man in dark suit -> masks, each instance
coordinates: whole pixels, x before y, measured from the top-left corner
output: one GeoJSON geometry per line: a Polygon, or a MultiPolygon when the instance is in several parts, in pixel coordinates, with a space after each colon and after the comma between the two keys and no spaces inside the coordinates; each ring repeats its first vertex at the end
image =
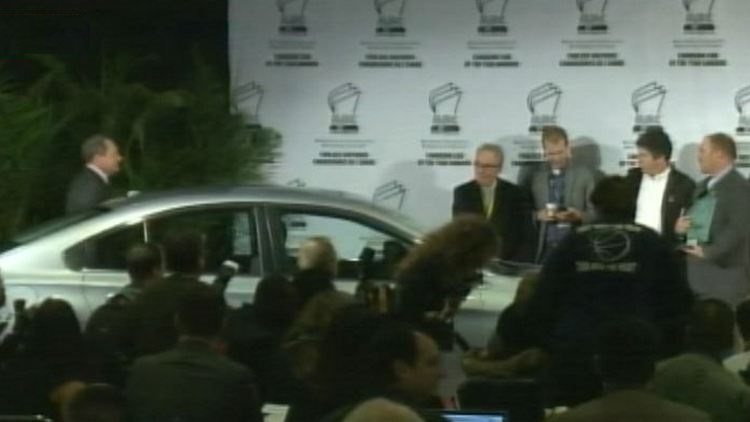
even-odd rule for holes
{"type": "Polygon", "coordinates": [[[635,215],[635,222],[649,227],[660,233],[668,241],[673,244],[679,242],[674,231],[675,222],[691,205],[695,188],[695,183],[691,178],[670,165],[670,161],[672,150],[672,144],[668,134],[659,129],[648,131],[641,135],[636,142],[638,154],[638,167],[628,171],[627,178],[633,192],[635,215]]]}
{"type": "Polygon", "coordinates": [[[692,288],[700,297],[720,299],[736,306],[750,291],[750,212],[750,186],[734,166],[737,155],[735,142],[730,136],[722,133],[716,133],[704,137],[698,150],[698,161],[701,171],[709,176],[699,184],[695,194],[694,207],[706,201],[713,202],[713,211],[708,213],[710,221],[695,221],[689,216],[684,216],[678,219],[674,229],[678,233],[687,233],[689,244],[682,249],[688,254],[688,279],[692,288]],[[699,224],[709,224],[708,238],[689,239],[693,235],[688,231],[692,227],[700,229],[699,224]]]}
{"type": "Polygon", "coordinates": [[[526,193],[515,185],[497,177],[502,170],[503,156],[502,150],[498,144],[485,143],[477,149],[474,162],[474,180],[468,182],[458,186],[454,190],[452,212],[453,216],[469,213],[482,215],[490,222],[502,242],[500,257],[505,260],[528,261],[531,257],[532,240],[531,213],[530,201],[526,193]]]}
{"type": "Polygon", "coordinates": [[[542,145],[546,162],[531,175],[530,188],[534,203],[535,218],[539,224],[539,236],[536,260],[541,261],[570,231],[573,226],[589,222],[594,219],[594,211],[590,201],[590,195],[596,185],[596,177],[593,171],[587,167],[571,164],[572,155],[567,134],[563,128],[556,126],[546,126],[542,132],[542,145]]]}
{"type": "Polygon", "coordinates": [[[71,182],[68,189],[65,208],[66,214],[70,214],[91,209],[101,202],[112,197],[113,193],[109,183],[109,178],[119,172],[122,159],[117,145],[112,139],[100,134],[96,134],[86,139],[81,146],[81,152],[86,165],[74,178],[71,182]]]}
{"type": "Polygon", "coordinates": [[[208,285],[197,283],[185,289],[179,300],[175,323],[181,335],[178,343],[172,350],[138,359],[132,367],[126,389],[126,396],[133,421],[262,421],[260,406],[253,374],[249,369],[218,354],[214,342],[219,333],[223,321],[224,307],[223,299],[208,285]]]}

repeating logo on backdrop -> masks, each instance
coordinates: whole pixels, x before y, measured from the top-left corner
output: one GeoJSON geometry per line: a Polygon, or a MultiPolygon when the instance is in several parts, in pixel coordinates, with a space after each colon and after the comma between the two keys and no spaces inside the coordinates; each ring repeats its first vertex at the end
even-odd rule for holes
{"type": "Polygon", "coordinates": [[[392,180],[381,185],[376,188],[373,194],[373,203],[392,209],[401,210],[403,206],[407,193],[407,189],[399,180],[392,180]]]}
{"type": "Polygon", "coordinates": [[[750,115],[747,107],[750,102],[750,84],[739,89],[735,95],[735,106],[739,114],[736,132],[737,135],[742,135],[746,136],[750,135],[750,115]]]}
{"type": "Polygon", "coordinates": [[[263,87],[252,80],[251,82],[238,86],[235,90],[233,94],[235,98],[235,103],[242,106],[246,126],[250,128],[260,128],[261,126],[259,115],[260,108],[265,91],[263,87]]]}
{"type": "Polygon", "coordinates": [[[329,127],[330,133],[342,134],[359,133],[359,127],[356,117],[356,113],[362,91],[357,86],[352,83],[347,82],[334,88],[329,93],[327,99],[328,105],[331,112],[331,121],[329,127]]]}
{"type": "Polygon", "coordinates": [[[431,133],[451,134],[460,132],[460,128],[457,115],[463,92],[458,86],[451,82],[448,82],[433,89],[429,92],[428,103],[433,115],[432,118],[431,133]]]}
{"type": "Polygon", "coordinates": [[[608,32],[608,25],[605,18],[605,12],[608,4],[608,0],[576,0],[576,4],[579,11],[579,22],[577,28],[579,34],[603,34],[608,32]]]}
{"type": "Polygon", "coordinates": [[[686,11],[686,20],[683,26],[684,32],[688,34],[707,34],[714,33],[716,29],[713,19],[712,11],[715,5],[715,0],[681,0],[686,11]]]}
{"type": "Polygon", "coordinates": [[[304,13],[308,2],[308,0],[276,0],[276,4],[280,14],[279,33],[283,35],[306,35],[308,30],[304,13]]]}
{"type": "Polygon", "coordinates": [[[373,0],[376,13],[377,12],[376,35],[381,36],[404,36],[406,33],[403,16],[406,4],[406,0],[373,0]]]}
{"type": "Polygon", "coordinates": [[[548,82],[532,89],[527,96],[527,106],[531,116],[529,128],[529,133],[538,133],[546,126],[557,124],[557,114],[562,94],[562,90],[556,83],[548,82]]]}
{"type": "Polygon", "coordinates": [[[509,0],[476,0],[476,6],[478,10],[480,19],[478,27],[478,34],[487,36],[496,35],[504,35],[508,33],[508,27],[505,20],[505,13],[509,0]]]}
{"type": "Polygon", "coordinates": [[[653,128],[661,128],[661,112],[667,91],[664,86],[654,81],[652,81],[635,89],[632,94],[631,99],[631,103],[635,113],[635,120],[633,128],[633,133],[642,133],[653,128]]]}

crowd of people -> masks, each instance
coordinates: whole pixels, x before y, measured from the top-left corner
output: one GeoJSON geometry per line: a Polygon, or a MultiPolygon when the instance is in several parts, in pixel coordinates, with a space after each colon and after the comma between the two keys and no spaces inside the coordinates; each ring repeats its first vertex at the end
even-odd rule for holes
{"type": "MultiPolygon", "coordinates": [[[[546,162],[516,185],[498,178],[503,162],[502,150],[492,143],[477,149],[473,180],[455,188],[452,219],[388,266],[397,289],[386,302],[374,302],[366,276],[356,295],[336,289],[338,261],[335,245],[325,236],[311,236],[300,246],[294,273],[263,275],[251,302],[232,309],[223,296],[231,277],[219,277],[211,284],[202,282],[205,248],[203,234],[188,230],[168,234],[162,244],[133,244],[125,256],[131,282],[95,310],[82,328],[70,303],[50,297],[28,309],[16,308],[13,320],[2,323],[0,350],[0,414],[41,414],[62,421],[262,421],[262,403],[288,404],[287,421],[439,421],[447,401],[437,395],[442,375],[441,353],[461,340],[452,323],[468,293],[482,282],[482,269],[493,259],[537,261],[541,270],[524,274],[512,303],[499,313],[490,343],[463,353],[462,368],[485,397],[469,397],[471,388],[459,389],[458,400],[489,409],[509,410],[512,420],[543,420],[546,409],[568,408],[549,417],[555,421],[750,421],[750,261],[749,186],[733,166],[737,153],[733,139],[723,134],[707,135],[701,142],[697,160],[708,179],[697,183],[669,164],[673,145],[662,130],[649,130],[637,140],[639,166],[624,176],[604,176],[574,163],[566,131],[548,126],[541,135],[546,162]],[[534,396],[514,398],[527,408],[523,417],[498,396],[511,391],[497,380],[522,380],[534,396]]],[[[95,185],[81,180],[116,174],[121,158],[112,139],[94,136],[83,144],[87,167],[74,184],[95,185]]],[[[89,189],[88,199],[69,194],[70,211],[102,199],[101,186],[89,189]]],[[[0,305],[7,309],[3,292],[0,305]]]]}

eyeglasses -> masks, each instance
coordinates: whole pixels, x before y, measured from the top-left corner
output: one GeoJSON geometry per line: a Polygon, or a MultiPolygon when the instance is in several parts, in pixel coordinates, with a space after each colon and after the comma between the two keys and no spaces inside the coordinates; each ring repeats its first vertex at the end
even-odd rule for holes
{"type": "Polygon", "coordinates": [[[474,160],[473,165],[474,167],[482,169],[496,169],[500,168],[500,164],[488,163],[482,163],[474,160]]]}

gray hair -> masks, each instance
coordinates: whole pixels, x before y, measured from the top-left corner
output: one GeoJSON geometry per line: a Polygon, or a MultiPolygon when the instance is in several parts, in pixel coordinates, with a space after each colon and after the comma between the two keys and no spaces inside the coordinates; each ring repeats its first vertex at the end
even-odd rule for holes
{"type": "Polygon", "coordinates": [[[483,143],[476,149],[476,153],[484,151],[489,151],[494,153],[499,159],[499,163],[502,164],[504,160],[504,154],[503,150],[501,146],[495,143],[483,143]]]}
{"type": "Polygon", "coordinates": [[[111,140],[111,138],[102,134],[95,134],[85,139],[81,146],[81,153],[83,160],[87,163],[91,161],[96,155],[104,154],[107,148],[106,141],[111,140]]]}

